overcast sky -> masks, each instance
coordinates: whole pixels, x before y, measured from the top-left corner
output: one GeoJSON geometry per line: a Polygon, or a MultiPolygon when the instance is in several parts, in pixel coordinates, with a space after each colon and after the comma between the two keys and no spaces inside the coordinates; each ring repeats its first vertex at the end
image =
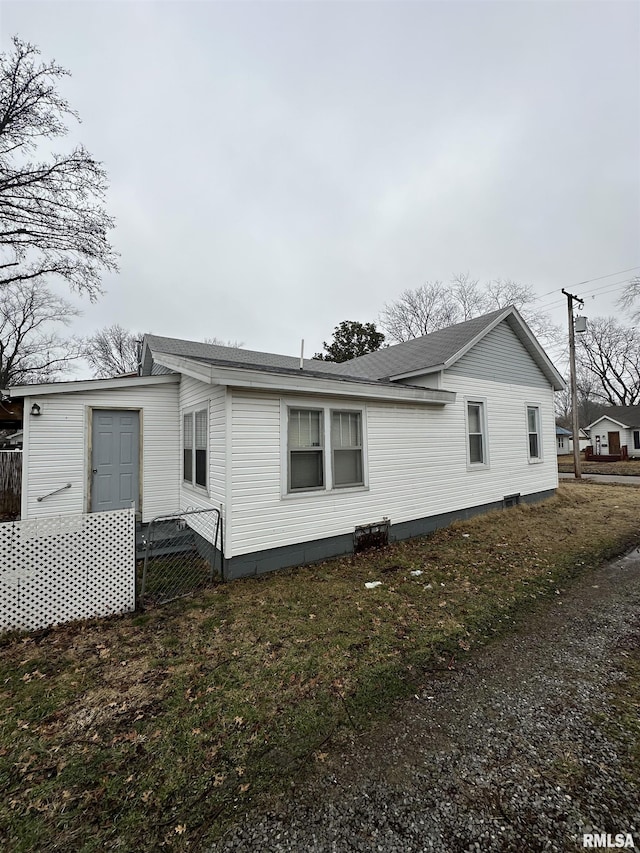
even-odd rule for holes
{"type": "Polygon", "coordinates": [[[241,340],[250,348],[297,355],[301,337],[310,356],[341,320],[375,321],[384,303],[425,282],[465,271],[480,279],[509,278],[532,285],[559,322],[566,322],[562,286],[587,294],[586,314],[616,313],[615,299],[628,272],[579,287],[579,282],[640,265],[640,4],[636,2],[74,2],[1,1],[0,46],[6,51],[13,33],[40,46],[44,59],[54,58],[73,73],[63,91],[84,122],[72,131],[106,167],[110,180],[109,209],[118,221],[112,239],[121,254],[121,274],[104,278],[106,296],[93,306],[86,302],[74,330],[80,334],[115,322],[132,329],[197,340],[209,337],[241,340]]]}

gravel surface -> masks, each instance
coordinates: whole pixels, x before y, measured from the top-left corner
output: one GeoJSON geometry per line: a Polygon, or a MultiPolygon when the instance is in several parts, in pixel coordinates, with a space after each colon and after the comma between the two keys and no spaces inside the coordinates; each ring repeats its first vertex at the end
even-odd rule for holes
{"type": "Polygon", "coordinates": [[[516,634],[500,640],[455,671],[434,674],[415,698],[398,704],[391,719],[331,750],[314,772],[287,797],[273,802],[266,813],[250,812],[210,850],[215,851],[339,851],[448,851],[515,851],[519,853],[583,850],[582,832],[633,833],[636,849],[640,849],[640,788],[625,779],[625,754],[597,720],[607,712],[607,687],[623,677],[617,665],[622,648],[640,644],[640,550],[575,581],[521,625],[516,634]]]}

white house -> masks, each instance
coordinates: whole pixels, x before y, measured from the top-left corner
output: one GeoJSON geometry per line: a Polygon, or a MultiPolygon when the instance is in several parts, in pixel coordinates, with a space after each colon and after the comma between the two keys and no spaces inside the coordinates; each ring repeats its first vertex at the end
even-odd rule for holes
{"type": "MultiPolygon", "coordinates": [[[[565,455],[573,453],[573,439],[571,431],[556,425],[556,433],[557,455],[565,455]]],[[[589,437],[585,430],[581,428],[579,431],[579,450],[583,451],[590,443],[589,437]]]]}
{"type": "Polygon", "coordinates": [[[225,574],[229,579],[351,552],[355,528],[389,519],[391,539],[427,533],[458,518],[523,501],[537,501],[553,494],[558,482],[555,447],[554,392],[565,384],[516,309],[508,307],[449,328],[339,364],[230,348],[150,335],[144,339],[139,376],[12,388],[11,397],[24,397],[24,445],[22,517],[97,511],[135,504],[144,523],[161,514],[195,507],[223,509],[225,574]]]}
{"type": "Polygon", "coordinates": [[[587,427],[590,437],[590,442],[595,456],[604,455],[619,455],[625,446],[629,457],[640,457],[640,406],[611,406],[595,421],[587,427]]]}

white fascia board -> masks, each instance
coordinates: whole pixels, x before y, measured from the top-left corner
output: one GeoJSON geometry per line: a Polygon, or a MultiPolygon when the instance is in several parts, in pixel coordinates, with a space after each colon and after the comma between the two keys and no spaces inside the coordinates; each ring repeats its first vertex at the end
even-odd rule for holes
{"type": "Polygon", "coordinates": [[[308,376],[301,371],[300,377],[292,375],[238,367],[227,367],[197,362],[187,358],[160,353],[156,353],[153,360],[170,369],[178,371],[202,381],[236,388],[293,393],[364,399],[377,399],[393,401],[444,405],[455,402],[456,396],[455,392],[434,389],[410,388],[403,386],[376,385],[326,377],[308,376]]]}
{"type": "Polygon", "coordinates": [[[13,398],[90,391],[108,390],[171,383],[176,383],[180,378],[176,375],[163,374],[157,376],[135,377],[127,377],[108,379],[80,380],[64,382],[48,383],[12,387],[2,392],[13,398]]]}
{"type": "Polygon", "coordinates": [[[588,425],[586,429],[591,429],[603,420],[607,420],[619,426],[624,429],[629,429],[630,426],[619,421],[615,419],[610,416],[605,414],[603,415],[594,422],[592,424],[588,425]]]}
{"type": "Polygon", "coordinates": [[[400,374],[395,374],[389,377],[389,381],[394,382],[412,378],[423,375],[426,375],[439,372],[443,370],[445,366],[444,364],[438,364],[440,365],[431,366],[427,368],[421,368],[417,370],[414,370],[400,374]]]}

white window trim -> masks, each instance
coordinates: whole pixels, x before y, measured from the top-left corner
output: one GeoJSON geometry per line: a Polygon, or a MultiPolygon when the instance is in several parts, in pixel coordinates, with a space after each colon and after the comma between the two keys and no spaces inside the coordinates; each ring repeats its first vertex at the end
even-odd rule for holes
{"type": "Polygon", "coordinates": [[[319,499],[323,495],[334,496],[369,490],[367,435],[367,405],[359,404],[350,405],[343,400],[322,400],[303,398],[281,398],[280,403],[280,428],[281,498],[286,500],[319,499]],[[321,410],[323,414],[323,446],[324,486],[289,492],[288,409],[302,409],[321,410]],[[331,436],[331,415],[332,411],[355,412],[361,414],[363,484],[350,486],[333,486],[333,472],[331,436]]]}
{"type": "Polygon", "coordinates": [[[475,471],[489,469],[490,465],[488,426],[487,398],[478,396],[464,397],[465,436],[464,436],[466,452],[467,469],[475,471]],[[469,427],[468,408],[470,404],[481,404],[482,418],[483,458],[483,462],[471,462],[470,457],[469,427]]]}
{"type": "Polygon", "coordinates": [[[207,400],[194,405],[184,408],[180,410],[180,481],[182,488],[192,491],[199,494],[209,495],[210,475],[210,442],[209,425],[210,415],[209,410],[211,401],[207,400]],[[196,449],[195,444],[195,413],[205,411],[206,421],[206,486],[201,486],[195,482],[196,449]],[[184,417],[191,414],[193,422],[192,474],[193,478],[191,481],[184,479],[184,417]]]}
{"type": "Polygon", "coordinates": [[[525,421],[526,447],[527,457],[529,464],[540,464],[544,462],[544,450],[542,430],[542,408],[540,402],[532,402],[530,401],[525,403],[525,421]],[[535,408],[537,412],[538,455],[536,458],[530,455],[528,412],[529,408],[535,408]]]}

